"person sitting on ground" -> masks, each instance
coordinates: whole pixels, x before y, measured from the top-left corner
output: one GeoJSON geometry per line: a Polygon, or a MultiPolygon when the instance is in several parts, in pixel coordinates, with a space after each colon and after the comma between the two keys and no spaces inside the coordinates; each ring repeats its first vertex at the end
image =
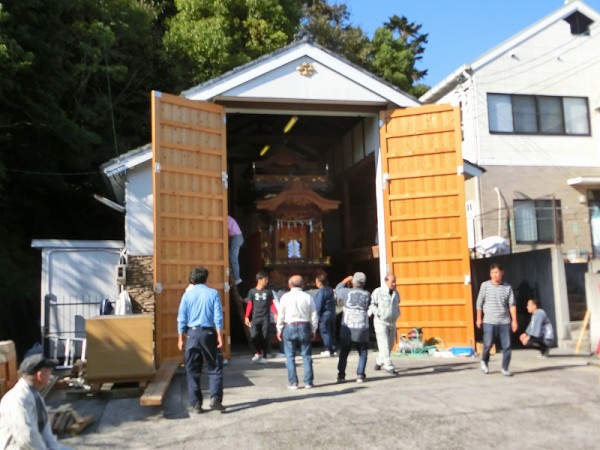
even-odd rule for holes
{"type": "Polygon", "coordinates": [[[320,274],[315,278],[315,283],[318,290],[315,303],[319,317],[319,330],[325,349],[320,356],[330,357],[336,355],[335,336],[336,302],[333,290],[329,285],[326,274],[320,274]]]}
{"type": "Polygon", "coordinates": [[[46,406],[40,391],[46,387],[50,381],[52,370],[58,362],[45,358],[42,354],[35,354],[24,359],[19,368],[19,373],[21,377],[12,389],[6,393],[0,402],[0,448],[5,449],[68,450],[68,447],[63,446],[58,443],[56,437],[52,432],[46,406]]]}
{"type": "Polygon", "coordinates": [[[527,305],[527,309],[531,316],[530,322],[524,333],[520,334],[520,341],[525,347],[532,348],[536,348],[540,350],[539,358],[547,358],[550,348],[553,344],[554,340],[554,334],[552,325],[545,311],[539,307],[539,299],[533,298],[528,300],[527,305]]]}
{"type": "Polygon", "coordinates": [[[267,288],[269,281],[268,273],[261,271],[256,274],[257,286],[249,291],[247,297],[247,304],[245,316],[245,325],[250,327],[250,331],[252,342],[257,352],[252,359],[253,362],[258,362],[263,364],[267,363],[267,358],[270,352],[271,342],[271,324],[270,315],[273,314],[276,323],[277,317],[277,310],[274,303],[274,298],[273,291],[267,288]]]}
{"type": "Polygon", "coordinates": [[[348,276],[337,285],[335,291],[339,299],[343,301],[343,312],[340,333],[338,372],[337,383],[344,382],[348,356],[352,346],[355,346],[359,354],[359,360],[357,370],[357,377],[356,381],[360,383],[366,379],[365,371],[367,362],[369,332],[368,309],[370,301],[370,293],[363,289],[366,282],[366,275],[361,272],[357,272],[352,275],[348,276]],[[350,281],[352,285],[351,289],[345,286],[350,281]]]}

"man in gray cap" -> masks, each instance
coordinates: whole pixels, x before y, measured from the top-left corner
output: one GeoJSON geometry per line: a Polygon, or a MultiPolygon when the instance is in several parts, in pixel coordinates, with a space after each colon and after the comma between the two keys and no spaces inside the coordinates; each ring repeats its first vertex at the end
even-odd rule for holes
{"type": "Polygon", "coordinates": [[[45,403],[39,391],[49,384],[53,368],[57,365],[56,361],[46,359],[42,354],[35,354],[24,359],[19,368],[20,379],[10,391],[0,400],[0,449],[15,450],[19,449],[54,450],[67,450],[68,448],[59,444],[52,432],[45,403]]]}
{"type": "Polygon", "coordinates": [[[359,360],[357,370],[357,382],[362,382],[366,379],[365,370],[367,361],[369,333],[368,310],[370,300],[370,296],[369,292],[363,289],[366,282],[366,275],[361,272],[356,272],[355,274],[347,277],[338,284],[335,290],[337,295],[343,302],[343,313],[340,331],[340,345],[339,350],[338,373],[337,381],[341,382],[345,381],[345,372],[347,363],[347,359],[352,346],[356,348],[359,354],[359,360]],[[351,289],[345,286],[351,281],[351,289]]]}

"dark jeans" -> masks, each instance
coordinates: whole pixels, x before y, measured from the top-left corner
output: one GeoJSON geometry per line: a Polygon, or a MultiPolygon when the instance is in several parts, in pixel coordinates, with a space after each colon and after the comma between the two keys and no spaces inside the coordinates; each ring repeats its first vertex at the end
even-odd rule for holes
{"type": "Polygon", "coordinates": [[[489,361],[490,350],[492,343],[500,343],[502,350],[502,369],[509,370],[509,368],[511,357],[511,347],[510,324],[491,324],[483,323],[483,346],[482,361],[487,365],[489,361]]]}
{"type": "Polygon", "coordinates": [[[252,342],[257,351],[258,352],[262,353],[263,357],[267,358],[270,351],[271,337],[271,325],[268,317],[265,319],[253,319],[251,323],[250,331],[252,342]]]}
{"type": "Polygon", "coordinates": [[[333,353],[336,349],[335,342],[335,316],[330,313],[323,313],[320,318],[319,326],[319,330],[325,349],[333,353]]]}
{"type": "Polygon", "coordinates": [[[365,371],[367,362],[368,350],[368,341],[362,342],[355,342],[345,339],[340,339],[339,346],[338,376],[340,378],[344,378],[346,374],[347,359],[350,351],[354,345],[359,354],[359,360],[356,375],[365,375],[365,371]]]}
{"type": "Polygon", "coordinates": [[[221,402],[223,397],[223,358],[221,352],[217,347],[216,330],[213,328],[188,329],[185,353],[185,365],[187,377],[189,402],[191,406],[202,405],[202,396],[200,382],[201,373],[204,360],[206,360],[210,387],[210,394],[212,401],[221,402]]]}
{"type": "Polygon", "coordinates": [[[298,384],[298,379],[295,364],[295,353],[298,349],[303,359],[304,379],[304,384],[313,384],[312,354],[311,341],[312,335],[309,323],[299,323],[297,324],[285,324],[283,331],[283,339],[286,358],[286,365],[288,372],[288,383],[291,385],[298,384]]]}
{"type": "Polygon", "coordinates": [[[529,336],[529,339],[527,343],[526,348],[534,348],[539,349],[541,354],[545,355],[549,347],[546,342],[542,339],[537,337],[531,336],[529,336]]]}

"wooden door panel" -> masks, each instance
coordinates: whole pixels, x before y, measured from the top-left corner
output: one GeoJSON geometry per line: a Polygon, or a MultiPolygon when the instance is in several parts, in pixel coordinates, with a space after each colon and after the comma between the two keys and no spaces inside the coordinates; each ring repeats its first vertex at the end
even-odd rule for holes
{"type": "Polygon", "coordinates": [[[189,274],[194,267],[202,265],[209,269],[208,285],[218,290],[223,304],[225,339],[223,352],[226,358],[230,356],[229,337],[229,293],[225,288],[228,278],[227,189],[223,176],[227,172],[226,161],[226,137],[224,109],[220,106],[204,102],[194,101],[158,92],[152,92],[154,228],[154,278],[156,294],[155,319],[157,363],[182,359],[182,354],[177,348],[177,327],[176,318],[181,297],[188,283],[189,274]]]}
{"type": "Polygon", "coordinates": [[[441,337],[447,345],[474,345],[473,315],[470,283],[470,270],[466,223],[463,165],[461,147],[460,110],[447,105],[429,105],[381,113],[382,125],[380,133],[383,179],[387,181],[384,190],[384,214],[386,225],[386,252],[389,269],[397,275],[397,284],[401,294],[402,315],[398,321],[399,333],[405,333],[414,326],[423,328],[424,338],[441,337]]]}

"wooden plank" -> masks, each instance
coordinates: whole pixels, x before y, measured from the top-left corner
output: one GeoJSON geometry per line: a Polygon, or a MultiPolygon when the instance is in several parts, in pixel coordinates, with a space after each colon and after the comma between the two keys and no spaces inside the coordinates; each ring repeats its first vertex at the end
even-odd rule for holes
{"type": "Polygon", "coordinates": [[[403,302],[402,322],[396,323],[400,327],[422,327],[425,336],[442,338],[446,343],[474,346],[474,329],[471,291],[468,281],[470,277],[470,264],[467,240],[464,177],[462,170],[460,110],[449,105],[427,105],[421,107],[382,112],[380,117],[383,124],[380,133],[382,168],[386,182],[384,190],[384,208],[387,262],[390,270],[398,276],[397,283],[403,302]]]}
{"type": "Polygon", "coordinates": [[[222,176],[227,173],[226,133],[224,108],[219,105],[196,101],[158,92],[152,92],[152,131],[153,169],[160,163],[161,171],[153,170],[154,226],[154,285],[162,288],[156,290],[155,316],[156,346],[156,363],[160,365],[167,361],[182,362],[182,354],[177,347],[177,324],[174,316],[184,290],[178,287],[186,281],[192,268],[203,263],[209,270],[208,285],[218,291],[223,307],[225,336],[223,352],[225,359],[230,356],[229,292],[224,289],[229,277],[227,219],[228,212],[226,183],[222,176]],[[209,237],[213,245],[189,245],[207,243],[201,237],[209,237]]]}
{"type": "Polygon", "coordinates": [[[146,388],[143,394],[140,398],[140,403],[142,406],[157,405],[162,405],[162,402],[172,379],[179,364],[171,361],[162,363],[151,381],[146,388]]]}

